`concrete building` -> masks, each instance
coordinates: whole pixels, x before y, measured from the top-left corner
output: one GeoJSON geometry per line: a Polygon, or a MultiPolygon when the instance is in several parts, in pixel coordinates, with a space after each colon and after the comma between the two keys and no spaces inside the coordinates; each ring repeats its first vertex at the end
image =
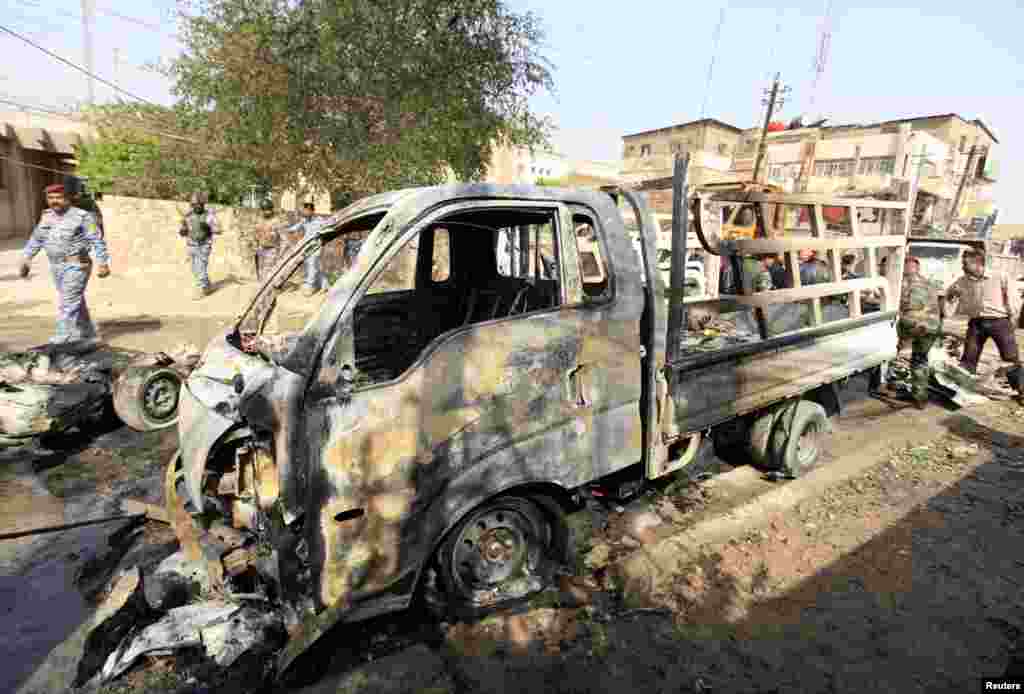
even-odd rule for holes
{"type": "Polygon", "coordinates": [[[553,180],[565,186],[590,186],[594,187],[614,183],[618,180],[620,166],[616,163],[573,159],[554,151],[537,149],[531,150],[525,147],[495,147],[484,181],[494,183],[517,184],[534,184],[538,179],[553,180]]]}
{"type": "MultiPolygon", "coordinates": [[[[765,155],[758,178],[793,192],[837,193],[843,190],[880,190],[910,178],[920,166],[921,180],[917,211],[920,223],[941,223],[949,217],[962,179],[965,183],[960,197],[959,218],[989,216],[995,207],[992,192],[998,170],[996,152],[997,138],[980,119],[969,121],[953,113],[885,121],[874,124],[800,127],[768,133],[765,155]],[[972,146],[980,149],[971,159],[972,146]]],[[[761,128],[740,128],[709,118],[623,136],[622,181],[636,185],[670,177],[675,154],[687,151],[691,153],[688,183],[695,185],[724,181],[751,180],[761,133],[761,128]]]]}
{"type": "Polygon", "coordinates": [[[693,185],[733,180],[732,166],[735,153],[745,132],[739,128],[712,118],[699,120],[622,136],[623,154],[621,175],[623,182],[635,184],[648,180],[672,176],[673,159],[678,152],[690,152],[691,156],[687,179],[693,185]]]}
{"type": "MultiPolygon", "coordinates": [[[[940,222],[948,218],[960,184],[964,180],[958,216],[964,218],[990,215],[995,207],[992,192],[997,174],[996,138],[981,120],[968,121],[953,113],[888,121],[866,125],[848,125],[793,128],[768,134],[761,179],[793,191],[832,193],[846,189],[875,190],[889,187],[895,180],[911,178],[920,166],[920,191],[918,210],[923,223],[940,222]],[[981,148],[971,159],[971,147],[981,148]],[[963,179],[970,159],[972,168],[963,179]]],[[[752,176],[760,129],[745,130],[730,171],[736,179],[748,180],[752,176]]]]}
{"type": "Polygon", "coordinates": [[[74,146],[94,135],[89,125],[73,118],[26,111],[0,111],[0,238],[26,238],[38,220],[45,205],[43,190],[48,185],[63,181],[63,172],[73,173],[75,167],[74,146]]]}

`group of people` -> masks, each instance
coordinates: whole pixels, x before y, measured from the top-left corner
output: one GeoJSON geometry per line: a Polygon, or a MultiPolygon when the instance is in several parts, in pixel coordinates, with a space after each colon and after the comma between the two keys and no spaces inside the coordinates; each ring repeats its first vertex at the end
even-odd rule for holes
{"type": "Polygon", "coordinates": [[[929,281],[920,274],[920,261],[909,255],[904,263],[898,332],[902,344],[911,344],[911,396],[918,409],[924,409],[928,400],[928,385],[931,374],[927,356],[936,340],[941,338],[941,328],[950,303],[958,303],[958,313],[967,317],[968,321],[960,367],[975,375],[985,345],[990,338],[994,341],[1002,360],[1011,364],[1006,378],[1016,391],[1018,401],[1024,405],[1024,372],[1015,335],[1015,321],[1021,310],[1019,294],[1006,275],[987,271],[985,252],[971,249],[964,253],[962,260],[963,275],[938,297],[938,320],[930,310],[932,292],[929,281]]]}
{"type": "MultiPolygon", "coordinates": [[[[934,292],[928,280],[920,274],[920,261],[909,255],[904,264],[900,306],[900,319],[897,325],[901,350],[904,345],[911,345],[911,398],[917,408],[924,409],[928,400],[928,385],[931,373],[928,363],[928,353],[941,334],[941,324],[951,303],[958,302],[958,312],[969,319],[960,366],[972,374],[976,373],[982,351],[989,338],[994,341],[1002,360],[1010,364],[1008,379],[1024,405],[1024,373],[1014,330],[1021,310],[1019,293],[1006,276],[987,271],[985,253],[977,249],[964,253],[962,266],[964,274],[939,297],[937,307],[933,302],[934,292]]],[[[763,255],[746,259],[744,270],[755,292],[793,287],[793,281],[780,256],[763,255]]],[[[801,286],[832,282],[833,274],[829,265],[818,257],[814,250],[799,250],[799,272],[801,286]]],[[[862,277],[856,271],[857,257],[851,253],[841,259],[842,280],[862,277]]],[[[723,255],[722,293],[738,293],[735,280],[729,277],[731,269],[723,255]]],[[[878,310],[880,297],[876,292],[865,292],[862,306],[865,313],[878,310]]],[[[880,389],[880,373],[872,378],[871,391],[877,393],[880,389]]],[[[885,277],[888,258],[883,258],[879,267],[880,274],[885,277]]]]}
{"type": "MultiPolygon", "coordinates": [[[[96,258],[97,276],[104,278],[110,275],[110,260],[98,207],[83,199],[78,188],[69,189],[64,183],[46,186],[44,193],[47,204],[24,249],[19,267],[19,277],[29,278],[31,262],[41,250],[47,254],[52,279],[58,295],[56,330],[49,343],[85,349],[95,348],[98,343],[98,334],[89,312],[85,294],[96,258]]],[[[215,215],[206,207],[207,199],[203,193],[194,193],[190,200],[190,208],[182,219],[178,232],[185,240],[195,286],[194,298],[201,299],[210,293],[208,266],[215,236],[222,232],[215,215]]],[[[273,204],[267,201],[262,205],[263,220],[256,232],[261,247],[257,261],[257,272],[260,279],[282,248],[309,240],[318,234],[324,222],[316,216],[313,202],[303,204],[302,220],[290,225],[275,225],[273,204]]],[[[320,249],[304,258],[304,295],[311,296],[326,288],[322,268],[320,249]]]]}

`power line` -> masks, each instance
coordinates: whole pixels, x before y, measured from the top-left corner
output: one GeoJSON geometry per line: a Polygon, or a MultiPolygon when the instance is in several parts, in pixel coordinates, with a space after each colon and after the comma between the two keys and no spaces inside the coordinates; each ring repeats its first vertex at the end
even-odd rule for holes
{"type": "Polygon", "coordinates": [[[117,91],[139,101],[155,106],[159,105],[147,99],[133,94],[113,83],[100,77],[76,64],[52,52],[26,37],[0,24],[0,29],[61,62],[112,88],[117,91]]]}
{"type": "Polygon", "coordinates": [[[68,112],[62,112],[39,106],[30,105],[0,97],[0,102],[26,110],[38,111],[39,112],[63,117],[69,120],[80,120],[73,116],[68,112]]]}
{"type": "Polygon", "coordinates": [[[6,160],[15,165],[27,168],[31,168],[66,175],[70,175],[74,173],[66,170],[59,170],[24,162],[6,155],[0,155],[0,159],[6,160]]]}
{"type": "Polygon", "coordinates": [[[709,64],[704,101],[702,105],[701,116],[703,120],[710,95],[714,64],[717,57],[719,41],[725,17],[726,3],[722,5],[719,20],[714,34],[712,55],[709,64]]]}
{"type": "MultiPolygon", "coordinates": [[[[137,25],[142,27],[178,42],[181,42],[177,35],[168,33],[160,25],[128,15],[125,15],[109,9],[93,7],[93,11],[97,13],[107,15],[117,19],[137,25]]],[[[29,7],[44,10],[48,13],[55,13],[78,21],[82,21],[82,15],[58,8],[45,8],[40,4],[26,0],[14,0],[19,4],[25,7],[29,7]]]]}

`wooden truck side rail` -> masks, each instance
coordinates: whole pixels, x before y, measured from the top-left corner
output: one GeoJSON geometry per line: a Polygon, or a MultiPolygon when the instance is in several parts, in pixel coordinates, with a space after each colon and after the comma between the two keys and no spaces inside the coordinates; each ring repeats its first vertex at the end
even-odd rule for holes
{"type": "MultiPolygon", "coordinates": [[[[788,271],[793,283],[792,288],[767,290],[753,295],[738,295],[728,297],[737,303],[761,309],[771,305],[807,300],[812,301],[812,329],[822,324],[822,298],[847,296],[850,309],[849,321],[863,316],[861,292],[865,290],[879,290],[882,296],[881,311],[897,310],[903,259],[910,224],[909,202],[887,201],[813,194],[719,193],[712,196],[713,201],[730,203],[753,202],[762,206],[763,214],[758,216],[758,238],[725,242],[717,253],[735,256],[747,256],[784,254],[788,271]],[[809,212],[811,236],[807,237],[772,238],[773,232],[764,227],[764,220],[769,218],[768,204],[805,207],[809,212]],[[804,287],[801,283],[797,251],[803,249],[825,251],[833,282],[804,287]],[[904,211],[902,227],[898,233],[867,235],[861,233],[859,213],[863,209],[878,210],[880,232],[892,224],[891,211],[904,211]],[[865,249],[867,277],[857,279],[842,279],[841,250],[865,249]],[[826,237],[823,207],[846,208],[850,231],[849,235],[826,237]],[[885,277],[878,274],[878,250],[888,250],[895,261],[889,267],[898,268],[885,277]]],[[[701,225],[700,201],[698,197],[694,202],[694,221],[699,238],[705,238],[701,225]]],[[[711,253],[716,253],[716,249],[705,247],[711,253]]]]}

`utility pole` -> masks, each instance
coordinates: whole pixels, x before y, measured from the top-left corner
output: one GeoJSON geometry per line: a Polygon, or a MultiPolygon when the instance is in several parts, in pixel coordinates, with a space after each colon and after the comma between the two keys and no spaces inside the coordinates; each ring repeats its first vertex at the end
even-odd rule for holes
{"type": "Polygon", "coordinates": [[[84,61],[86,69],[90,74],[87,78],[87,85],[88,103],[92,106],[95,102],[95,83],[92,75],[94,72],[94,59],[92,39],[92,24],[94,17],[94,5],[93,0],[81,0],[82,21],[84,56],[84,61]]]}
{"type": "Polygon", "coordinates": [[[974,162],[975,153],[983,149],[973,145],[969,151],[968,160],[963,173],[949,216],[946,226],[945,233],[948,234],[954,221],[958,216],[960,202],[966,183],[974,162]]]}
{"type": "Polygon", "coordinates": [[[759,177],[760,169],[766,150],[766,142],[767,130],[776,106],[780,106],[785,102],[785,98],[780,98],[780,94],[784,94],[790,91],[790,87],[784,87],[780,89],[780,73],[776,72],[771,90],[764,90],[769,94],[767,100],[763,99],[762,103],[767,105],[766,113],[759,144],[752,177],[752,182],[757,182],[759,177]]]}

